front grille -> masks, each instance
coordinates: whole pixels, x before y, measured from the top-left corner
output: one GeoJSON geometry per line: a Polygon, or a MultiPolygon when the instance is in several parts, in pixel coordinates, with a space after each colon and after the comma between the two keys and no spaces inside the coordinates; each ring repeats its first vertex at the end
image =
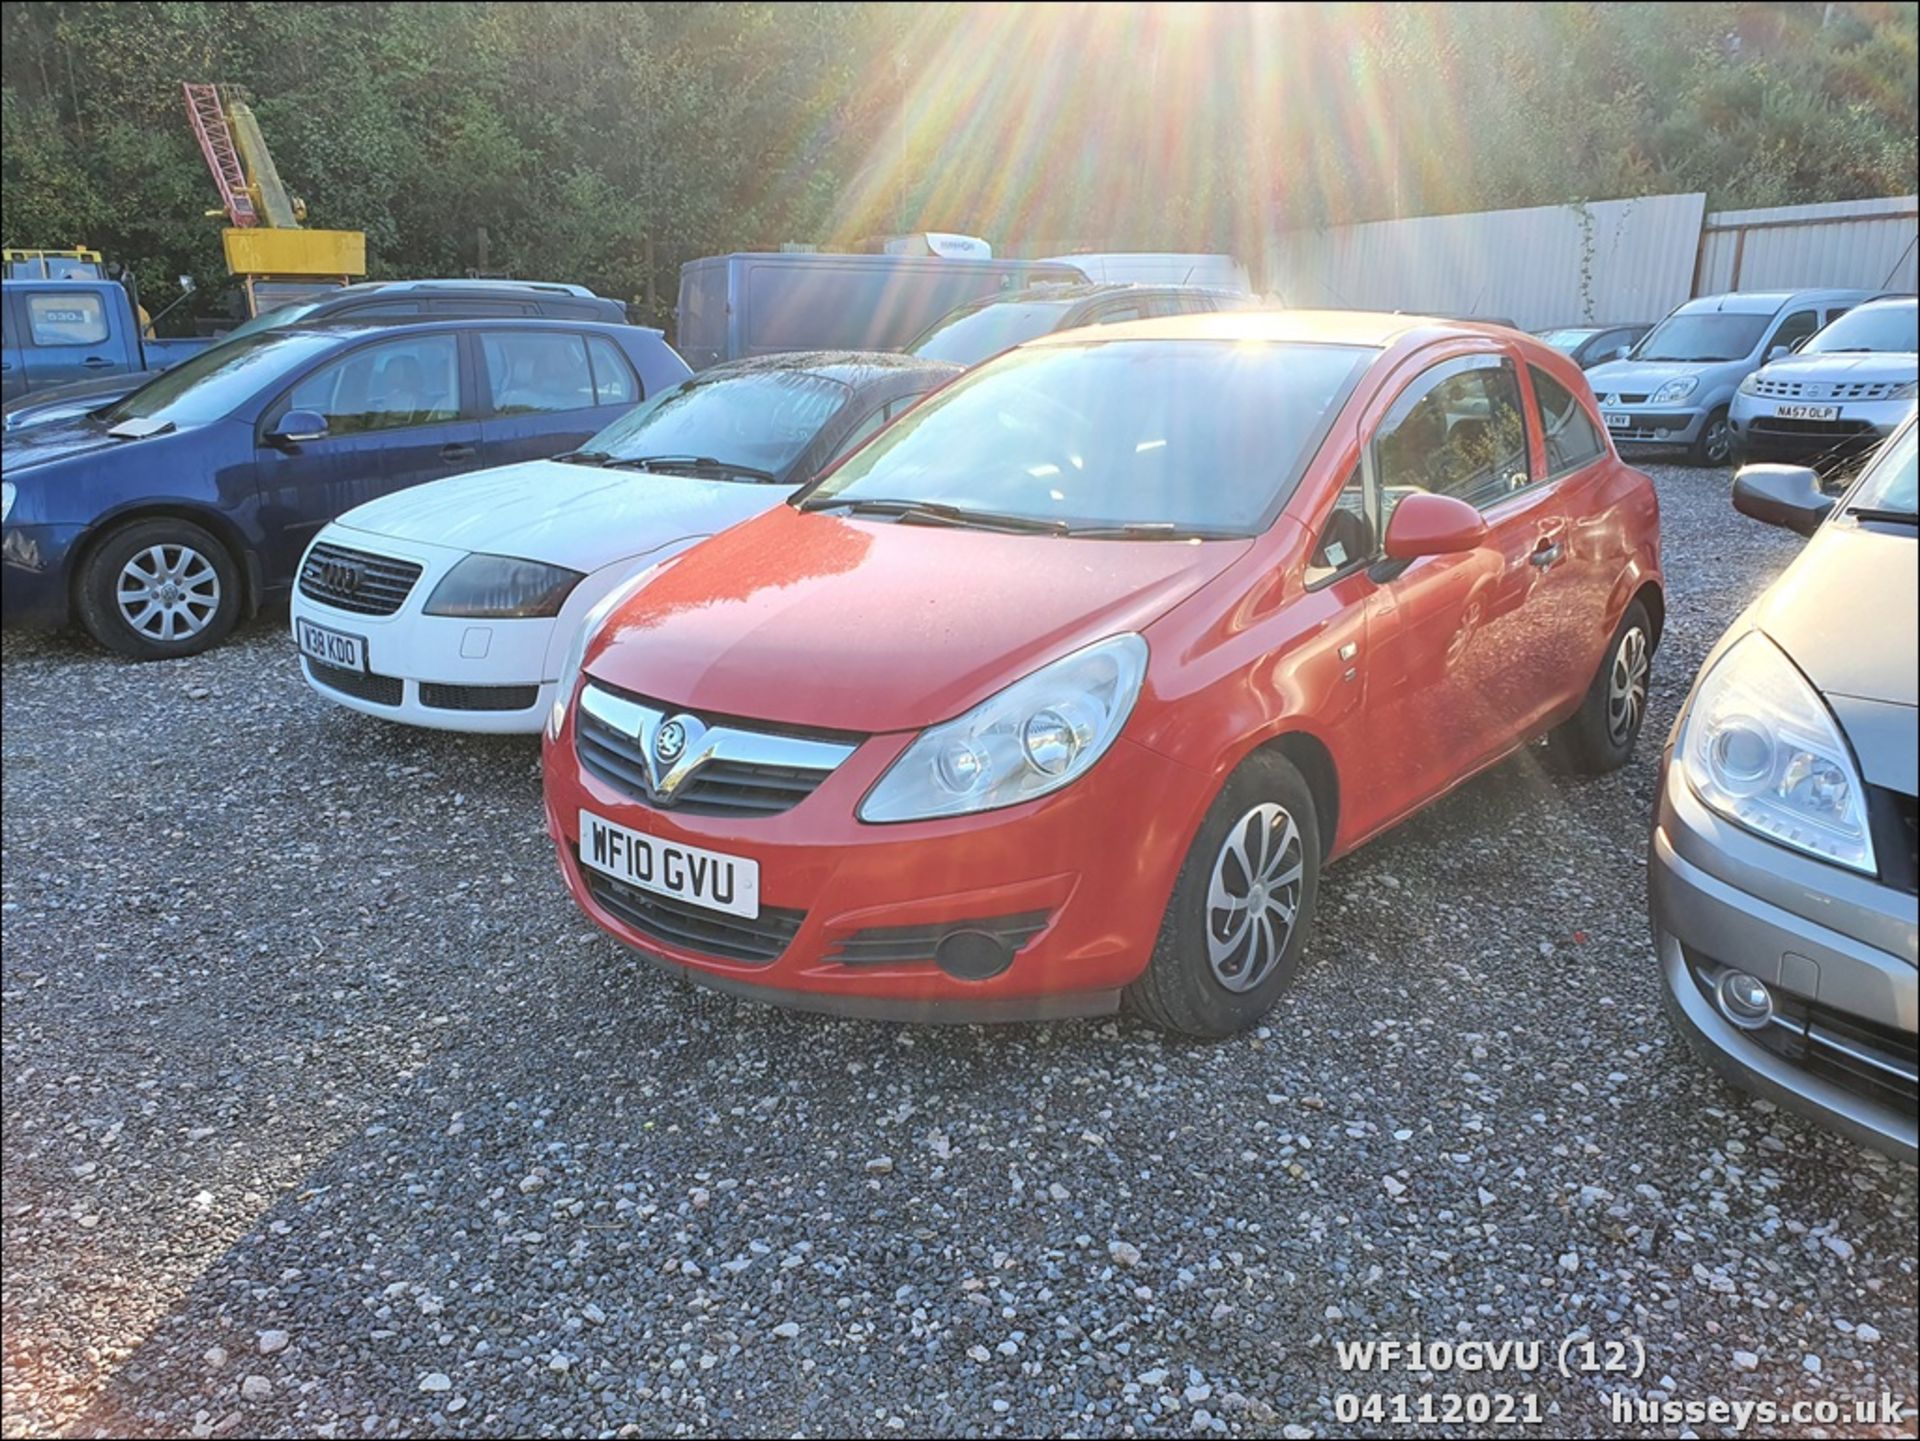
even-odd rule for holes
{"type": "Polygon", "coordinates": [[[590,894],[601,907],[640,934],[674,948],[718,959],[754,964],[769,964],[782,954],[806,918],[806,911],[763,906],[757,919],[747,920],[634,888],[579,863],[577,848],[574,857],[590,894]]]}
{"type": "Polygon", "coordinates": [[[828,958],[846,966],[870,966],[924,962],[931,963],[941,941],[955,932],[972,931],[992,934],[1016,954],[1049,924],[1050,912],[1040,911],[999,917],[910,926],[867,928],[848,935],[828,958]]]}
{"type": "Polygon", "coordinates": [[[382,616],[394,614],[406,600],[423,569],[421,564],[326,543],[313,545],[303,562],[298,583],[303,596],[334,608],[358,614],[382,616]]]}
{"type": "Polygon", "coordinates": [[[528,709],[537,702],[540,693],[538,685],[477,685],[422,682],[419,686],[421,705],[436,709],[481,712],[510,712],[528,709]]]}
{"type": "Polygon", "coordinates": [[[1910,894],[1920,893],[1920,797],[1872,785],[1866,787],[1869,821],[1881,882],[1910,894]]]}
{"type": "Polygon", "coordinates": [[[1871,401],[1891,398],[1904,382],[1894,381],[1813,382],[1774,380],[1756,377],[1749,393],[1774,398],[1844,401],[1871,401]]]}
{"type": "MultiPolygon", "coordinates": [[[[1914,1034],[1789,994],[1779,987],[1774,988],[1775,1010],[1771,1022],[1743,1034],[1765,1049],[1846,1090],[1875,1103],[1910,1113],[1920,1101],[1920,1050],[1914,1034]]],[[[1714,987],[1723,967],[1702,961],[1689,951],[1686,957],[1695,982],[1717,1011],[1714,987]]]]}
{"type": "Polygon", "coordinates": [[[575,714],[576,755],[585,770],[639,804],[697,815],[753,817],[784,813],[813,793],[858,743],[859,737],[713,718],[702,722],[717,752],[685,777],[667,800],[656,795],[646,749],[655,730],[666,718],[684,715],[660,704],[626,695],[596,680],[585,691],[575,714]],[[626,729],[595,710],[596,705],[630,719],[626,729]],[[749,754],[726,754],[729,747],[749,754]],[[818,764],[792,763],[812,759],[818,764]]]}
{"type": "Polygon", "coordinates": [[[1648,398],[1648,393],[1604,392],[1600,395],[1604,405],[1608,407],[1644,404],[1648,398]]]}
{"type": "Polygon", "coordinates": [[[315,682],[327,688],[368,702],[397,707],[402,703],[403,681],[398,678],[337,667],[305,659],[306,672],[315,682]]]}

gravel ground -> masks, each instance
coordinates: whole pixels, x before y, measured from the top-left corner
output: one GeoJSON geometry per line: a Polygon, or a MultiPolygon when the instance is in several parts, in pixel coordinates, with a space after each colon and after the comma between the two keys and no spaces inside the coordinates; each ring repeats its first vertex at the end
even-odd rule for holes
{"type": "Polygon", "coordinates": [[[305,691],[275,615],[211,656],[145,667],[108,660],[70,639],[7,637],[4,654],[4,1434],[1337,1434],[1337,1392],[1420,1393],[1418,1377],[1343,1375],[1336,1340],[1542,1341],[1542,1373],[1438,1378],[1435,1390],[1527,1392],[1548,1414],[1535,1434],[1616,1435],[1606,1396],[1810,1400],[1891,1394],[1912,1408],[1916,1392],[1915,1173],[1724,1087],[1695,1064],[1664,1022],[1646,926],[1643,852],[1659,742],[1706,646],[1799,544],[1731,513],[1724,474],[1661,468],[1672,616],[1637,762],[1604,781],[1562,781],[1521,757],[1329,872],[1303,979],[1256,1038],[1180,1045],[1130,1021],[918,1030],[796,1016],[689,990],[602,939],[565,899],[541,824],[534,744],[419,734],[339,712],[305,691]],[[1552,1354],[1569,1333],[1644,1345],[1641,1379],[1561,1379],[1552,1354]]]}

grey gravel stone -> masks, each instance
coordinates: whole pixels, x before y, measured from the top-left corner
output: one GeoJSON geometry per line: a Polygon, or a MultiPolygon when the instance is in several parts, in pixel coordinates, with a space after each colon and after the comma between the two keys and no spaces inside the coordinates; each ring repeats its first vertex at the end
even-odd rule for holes
{"type": "MultiPolygon", "coordinates": [[[[1450,1380],[1341,1372],[1336,1340],[1639,1338],[1664,1395],[1744,1401],[1916,1394],[1916,1173],[1720,1083],[1670,1030],[1647,937],[1645,849],[1662,739],[1707,647],[1801,544],[1731,512],[1725,474],[1658,466],[1670,606],[1641,747],[1627,768],[1596,780],[1553,775],[1533,752],[1510,759],[1326,871],[1299,980],[1257,1033],[1211,1046],[1171,1041],[1125,1017],[1025,1026],[918,1028],[803,1017],[689,989],[606,941],[561,892],[541,807],[537,743],[409,731],[335,709],[305,689],[275,609],[208,656],[141,666],[104,657],[76,638],[6,633],[0,705],[0,1018],[7,1355],[0,1379],[7,1435],[857,1435],[1185,1435],[1202,1409],[1208,1435],[1339,1435],[1334,1395],[1450,1389],[1450,1380]],[[294,1341],[260,1363],[256,1337],[275,1328],[294,1341]]],[[[1552,1373],[1529,1379],[1555,1435],[1615,1435],[1603,1387],[1552,1373]]]]}

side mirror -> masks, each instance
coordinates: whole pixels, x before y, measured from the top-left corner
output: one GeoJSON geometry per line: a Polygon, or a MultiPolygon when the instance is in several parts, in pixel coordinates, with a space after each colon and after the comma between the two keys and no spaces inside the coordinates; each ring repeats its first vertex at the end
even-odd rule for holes
{"type": "Polygon", "coordinates": [[[325,416],[313,411],[296,409],[286,412],[265,435],[266,443],[284,448],[325,439],[329,433],[329,426],[325,416]]]}
{"type": "Polygon", "coordinates": [[[1455,554],[1474,550],[1484,543],[1488,534],[1485,522],[1478,509],[1455,497],[1424,492],[1409,495],[1396,506],[1387,526],[1384,548],[1387,559],[1407,562],[1428,555],[1455,554]]]}
{"type": "Polygon", "coordinates": [[[1632,351],[1632,346],[1622,345],[1614,351],[1613,358],[1617,360],[1624,360],[1630,358],[1632,351]]]}
{"type": "Polygon", "coordinates": [[[1766,360],[1770,362],[1782,358],[1792,353],[1791,348],[1785,345],[1774,345],[1768,350],[1766,360]]]}
{"type": "Polygon", "coordinates": [[[1834,507],[1834,499],[1822,492],[1816,473],[1809,467],[1775,464],[1755,464],[1742,467],[1735,476],[1732,500],[1737,511],[1762,522],[1787,528],[1807,536],[1813,535],[1834,507]]]}

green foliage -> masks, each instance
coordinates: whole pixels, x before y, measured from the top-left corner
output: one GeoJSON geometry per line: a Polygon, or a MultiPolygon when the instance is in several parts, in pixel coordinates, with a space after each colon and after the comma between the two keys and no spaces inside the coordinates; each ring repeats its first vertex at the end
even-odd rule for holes
{"type": "Polygon", "coordinates": [[[585,282],[606,293],[672,305],[683,259],[797,239],[838,246],[899,229],[982,232],[1006,250],[1068,246],[1228,249],[1255,256],[1267,227],[1701,189],[1715,207],[1853,198],[1915,189],[1916,5],[1741,3],[1315,6],[845,4],[249,3],[35,3],[0,8],[0,204],[9,245],[91,245],[133,265],[156,308],[185,272],[214,294],[225,287],[213,188],[184,117],[180,80],[242,85],[311,224],[365,230],[374,275],[457,275],[482,265],[494,272],[585,282]]]}

